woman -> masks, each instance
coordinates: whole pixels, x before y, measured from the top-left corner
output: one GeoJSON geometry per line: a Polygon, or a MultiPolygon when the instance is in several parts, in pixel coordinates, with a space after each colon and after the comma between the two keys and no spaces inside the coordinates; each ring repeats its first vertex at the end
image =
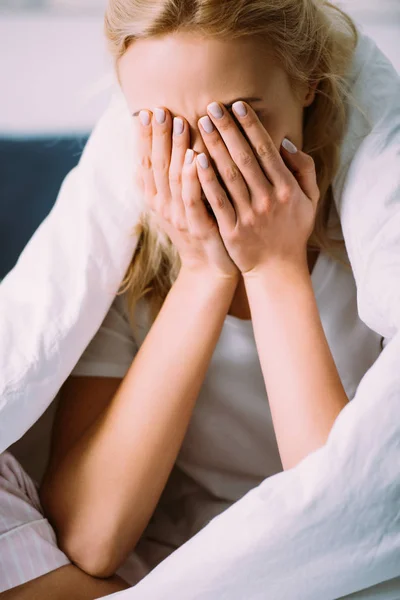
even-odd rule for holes
{"type": "MultiPolygon", "coordinates": [[[[142,3],[110,0],[106,16],[106,32],[116,60],[117,74],[141,144],[137,180],[149,208],[142,217],[138,247],[120,292],[103,324],[63,388],[54,430],[50,461],[38,498],[35,486],[9,453],[2,457],[1,506],[20,509],[19,524],[29,512],[44,513],[51,523],[45,533],[26,526],[23,544],[34,547],[29,574],[16,560],[10,562],[8,597],[91,598],[133,585],[213,518],[270,475],[292,467],[325,443],[337,415],[354,395],[357,385],[381,352],[381,338],[358,319],[354,277],[340,256],[345,244],[332,236],[337,219],[331,187],[346,126],[346,103],[349,97],[345,82],[358,36],[351,19],[328,2],[304,0],[142,3]]],[[[17,550],[11,536],[7,549],[11,556],[17,550]]]]}

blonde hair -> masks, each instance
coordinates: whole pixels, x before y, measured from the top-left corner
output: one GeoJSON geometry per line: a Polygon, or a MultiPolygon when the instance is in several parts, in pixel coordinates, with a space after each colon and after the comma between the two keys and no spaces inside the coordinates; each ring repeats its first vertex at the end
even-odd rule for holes
{"type": "MultiPolygon", "coordinates": [[[[317,86],[315,101],[305,110],[303,127],[304,135],[303,151],[311,155],[315,161],[318,183],[321,195],[314,230],[307,247],[324,251],[349,268],[347,261],[339,258],[345,248],[343,237],[334,238],[328,222],[331,207],[334,208],[332,182],[339,166],[340,146],[346,130],[347,118],[347,100],[354,102],[346,80],[358,39],[358,33],[352,18],[328,0],[109,0],[105,16],[105,31],[116,66],[128,47],[138,39],[158,37],[184,30],[230,40],[247,36],[258,39],[272,49],[283,68],[288,72],[294,92],[305,84],[317,86]]],[[[145,210],[133,233],[139,237],[135,254],[118,293],[127,293],[130,316],[133,326],[135,306],[140,298],[147,296],[151,318],[155,319],[171,287],[178,276],[181,265],[179,254],[168,237],[152,224],[150,215],[145,210]]]]}

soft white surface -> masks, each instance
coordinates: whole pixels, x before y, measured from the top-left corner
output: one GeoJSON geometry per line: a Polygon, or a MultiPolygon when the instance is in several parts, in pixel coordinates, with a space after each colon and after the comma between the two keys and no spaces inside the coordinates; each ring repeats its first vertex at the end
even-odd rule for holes
{"type": "MultiPolygon", "coordinates": [[[[368,327],[391,340],[362,380],[353,399],[337,418],[326,445],[312,454],[294,468],[270,477],[217,517],[157,567],[135,587],[120,594],[130,599],[183,599],[231,600],[276,598],[283,599],[332,600],[373,585],[374,589],[350,597],[396,599],[400,597],[399,437],[400,433],[400,373],[398,366],[400,351],[400,168],[400,78],[371,41],[363,37],[357,54],[354,73],[354,90],[374,124],[372,132],[359,112],[352,112],[348,134],[342,148],[341,169],[335,181],[335,197],[357,286],[359,316],[368,327]],[[376,586],[392,578],[393,583],[376,586]]],[[[0,290],[0,451],[18,439],[47,407],[104,320],[138,241],[129,235],[143,205],[131,178],[135,156],[130,129],[130,118],[123,99],[118,95],[92,135],[78,167],[68,175],[52,212],[29,242],[15,268],[3,281],[0,290]]]]}

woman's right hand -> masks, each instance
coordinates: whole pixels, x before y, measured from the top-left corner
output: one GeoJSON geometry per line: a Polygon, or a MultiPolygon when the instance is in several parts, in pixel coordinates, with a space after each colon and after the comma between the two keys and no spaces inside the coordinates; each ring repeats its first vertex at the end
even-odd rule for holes
{"type": "MultiPolygon", "coordinates": [[[[154,113],[166,115],[164,123],[159,123],[156,119],[156,115],[147,110],[141,111],[140,116],[148,115],[148,125],[144,124],[140,117],[140,148],[141,159],[137,173],[137,182],[145,196],[147,205],[161,227],[167,234],[178,251],[181,259],[182,266],[191,271],[211,274],[226,279],[239,279],[240,271],[230,257],[226,249],[219,230],[218,222],[208,213],[202,197],[202,188],[198,177],[195,152],[189,149],[190,134],[188,125],[183,118],[175,118],[173,125],[171,114],[165,109],[156,109],[154,113]],[[194,157],[192,163],[184,163],[187,155],[194,157]]],[[[217,220],[222,207],[211,206],[217,220]]]]}

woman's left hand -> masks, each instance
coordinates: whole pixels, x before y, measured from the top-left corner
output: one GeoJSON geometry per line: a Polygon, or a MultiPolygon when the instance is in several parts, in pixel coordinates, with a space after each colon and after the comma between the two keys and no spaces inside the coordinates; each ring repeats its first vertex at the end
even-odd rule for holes
{"type": "Polygon", "coordinates": [[[270,264],[292,264],[307,268],[307,242],[314,228],[317,208],[320,197],[313,157],[299,151],[291,153],[282,146],[282,157],[268,133],[250,106],[243,102],[248,114],[242,117],[235,113],[248,139],[245,138],[227,109],[219,103],[208,106],[208,115],[199,120],[202,137],[231,198],[230,202],[211,165],[204,170],[201,165],[201,156],[207,158],[204,154],[197,157],[198,175],[205,195],[214,211],[218,211],[221,237],[229,254],[244,276],[255,274],[270,264]],[[213,132],[207,133],[202,127],[203,119],[214,124],[213,132]],[[216,118],[210,111],[213,105],[222,109],[222,118],[216,118]]]}

